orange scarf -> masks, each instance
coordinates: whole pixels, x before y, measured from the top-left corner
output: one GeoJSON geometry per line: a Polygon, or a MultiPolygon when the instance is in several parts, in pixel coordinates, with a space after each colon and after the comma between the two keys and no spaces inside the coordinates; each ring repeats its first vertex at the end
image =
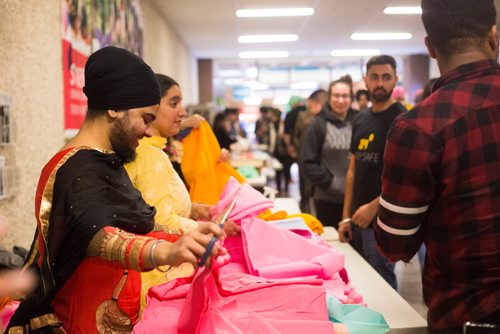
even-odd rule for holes
{"type": "Polygon", "coordinates": [[[215,136],[210,126],[207,122],[202,122],[200,128],[192,130],[190,134],[183,140],[183,155],[181,165],[182,172],[189,187],[190,197],[193,202],[200,202],[212,205],[217,203],[230,176],[235,177],[240,183],[245,180],[239,173],[226,162],[219,161],[221,149],[215,136]]]}

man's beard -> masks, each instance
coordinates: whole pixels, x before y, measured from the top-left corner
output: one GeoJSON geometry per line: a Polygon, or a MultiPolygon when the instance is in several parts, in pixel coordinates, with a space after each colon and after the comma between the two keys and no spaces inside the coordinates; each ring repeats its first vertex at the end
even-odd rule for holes
{"type": "Polygon", "coordinates": [[[393,91],[393,89],[392,89],[388,92],[382,87],[378,87],[373,91],[375,92],[376,91],[379,93],[371,93],[371,99],[377,102],[385,102],[391,98],[393,91]],[[380,93],[378,92],[382,91],[385,93],[380,93]]]}
{"type": "Polygon", "coordinates": [[[129,123],[126,121],[118,120],[114,127],[112,129],[110,135],[110,141],[113,149],[117,155],[122,161],[124,164],[135,160],[136,156],[136,151],[130,136],[127,132],[124,123],[129,123]]]}

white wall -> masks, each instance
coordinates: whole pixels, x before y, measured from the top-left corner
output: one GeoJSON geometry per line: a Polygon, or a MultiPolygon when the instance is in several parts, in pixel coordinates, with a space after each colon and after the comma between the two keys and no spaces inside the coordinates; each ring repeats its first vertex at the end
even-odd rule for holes
{"type": "Polygon", "coordinates": [[[183,93],[184,101],[185,105],[198,102],[197,68],[195,59],[190,55],[190,51],[164,18],[160,15],[158,10],[147,0],[143,0],[141,4],[144,18],[144,60],[151,66],[155,72],[167,75],[176,80],[179,84],[183,93]]]}

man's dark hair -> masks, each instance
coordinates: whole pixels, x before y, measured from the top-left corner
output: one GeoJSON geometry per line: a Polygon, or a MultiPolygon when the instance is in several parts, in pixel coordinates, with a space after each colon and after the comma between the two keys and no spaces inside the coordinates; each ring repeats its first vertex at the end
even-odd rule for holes
{"type": "Polygon", "coordinates": [[[430,43],[436,50],[442,54],[447,55],[458,53],[462,53],[471,49],[481,47],[491,28],[496,22],[496,10],[493,0],[422,0],[422,21],[429,39],[430,43]]]}
{"type": "Polygon", "coordinates": [[[362,89],[361,89],[356,92],[356,101],[359,101],[360,97],[364,95],[365,96],[367,97],[368,101],[370,101],[370,96],[368,90],[362,89]]]}
{"type": "Polygon", "coordinates": [[[108,112],[106,110],[88,109],[86,113],[85,120],[88,121],[92,121],[98,117],[103,115],[108,112]]]}
{"type": "Polygon", "coordinates": [[[388,64],[389,65],[393,68],[394,72],[396,72],[396,63],[395,59],[391,56],[387,55],[380,55],[372,57],[367,63],[366,66],[367,72],[372,66],[377,65],[384,65],[388,64]]]}

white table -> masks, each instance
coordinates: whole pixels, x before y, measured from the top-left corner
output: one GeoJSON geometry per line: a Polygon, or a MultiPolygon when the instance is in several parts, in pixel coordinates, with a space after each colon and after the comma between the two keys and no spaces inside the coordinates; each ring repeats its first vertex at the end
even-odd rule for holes
{"type": "Polygon", "coordinates": [[[297,214],[301,212],[298,204],[296,199],[288,197],[280,198],[282,197],[278,198],[274,199],[275,206],[271,209],[272,213],[280,210],[284,210],[285,211],[289,214],[297,214]]]}
{"type": "Polygon", "coordinates": [[[348,243],[340,243],[337,231],[332,227],[325,227],[325,231],[322,237],[331,245],[336,249],[342,251],[345,255],[345,265],[353,287],[363,296],[364,300],[368,307],[382,314],[389,325],[391,329],[391,333],[427,333],[427,321],[383,279],[348,243]]]}

